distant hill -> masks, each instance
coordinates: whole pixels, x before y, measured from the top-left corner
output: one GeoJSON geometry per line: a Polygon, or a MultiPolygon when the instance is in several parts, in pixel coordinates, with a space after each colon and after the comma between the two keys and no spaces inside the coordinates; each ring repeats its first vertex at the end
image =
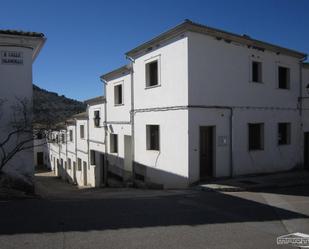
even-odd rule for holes
{"type": "Polygon", "coordinates": [[[53,125],[60,122],[64,121],[73,115],[82,112],[86,111],[86,105],[82,102],[75,100],[67,98],[63,95],[60,96],[56,93],[45,90],[33,84],[33,97],[34,117],[33,121],[37,124],[46,125],[53,125]]]}

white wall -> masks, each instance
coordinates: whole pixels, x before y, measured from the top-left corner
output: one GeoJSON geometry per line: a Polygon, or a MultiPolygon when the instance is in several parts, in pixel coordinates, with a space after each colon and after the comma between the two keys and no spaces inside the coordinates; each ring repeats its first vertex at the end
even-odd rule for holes
{"type": "Polygon", "coordinates": [[[128,122],[130,121],[131,99],[131,77],[130,73],[126,73],[125,75],[118,77],[115,78],[107,82],[105,97],[106,95],[107,115],[107,121],[110,122],[128,122]],[[114,87],[118,85],[121,84],[122,86],[122,90],[123,104],[119,105],[115,105],[115,100],[114,87]]]}
{"type": "Polygon", "coordinates": [[[176,38],[167,44],[161,44],[161,47],[150,52],[135,59],[134,68],[134,109],[161,107],[187,105],[188,103],[188,79],[187,50],[188,42],[187,38],[182,36],[176,38]],[[159,62],[159,70],[160,86],[145,89],[146,87],[146,82],[145,63],[154,58],[158,58],[159,62]]]}
{"type": "MultiPolygon", "coordinates": [[[[164,184],[164,187],[171,187],[175,188],[188,186],[188,110],[159,111],[154,111],[149,110],[146,112],[140,112],[135,114],[134,123],[135,143],[135,151],[136,173],[142,174],[146,174],[146,181],[164,184]],[[146,150],[146,125],[155,124],[160,125],[160,152],[146,150]]],[[[164,107],[183,106],[188,105],[188,66],[187,62],[188,42],[187,37],[181,35],[167,43],[161,43],[159,48],[142,55],[135,59],[134,68],[134,108],[139,109],[164,107]],[[159,86],[146,88],[146,79],[145,64],[154,59],[158,59],[159,67],[159,86]]]]}
{"type": "MultiPolygon", "coordinates": [[[[300,132],[300,117],[297,109],[300,77],[299,72],[299,61],[295,58],[267,51],[258,51],[239,44],[228,43],[206,35],[189,32],[188,52],[189,74],[189,105],[220,106],[229,106],[234,108],[233,125],[233,135],[234,175],[239,175],[255,173],[262,173],[287,170],[301,164],[300,145],[301,141],[300,132]],[[264,151],[248,151],[248,123],[256,123],[254,122],[264,123],[264,151]],[[278,146],[278,130],[277,126],[279,122],[291,122],[292,132],[290,145],[278,146]],[[290,89],[278,89],[278,78],[277,74],[278,64],[290,68],[290,89]],[[251,60],[256,60],[262,62],[262,83],[251,83],[251,60]]],[[[190,144],[189,148],[190,160],[190,181],[194,182],[199,179],[199,126],[216,125],[216,143],[219,136],[226,136],[230,140],[229,127],[229,110],[214,109],[189,108],[189,130],[190,144]]],[[[216,157],[214,177],[229,176],[230,167],[229,152],[229,146],[221,147],[215,144],[216,157]]]]}
{"type": "Polygon", "coordinates": [[[179,110],[177,111],[155,112],[137,113],[135,117],[135,161],[138,166],[136,172],[140,174],[139,170],[142,171],[146,170],[146,180],[151,182],[163,184],[167,188],[173,188],[186,187],[188,184],[188,178],[189,174],[188,169],[188,110],[179,110]],[[152,151],[146,149],[146,125],[151,125],[151,124],[160,126],[160,151],[152,151]]]}
{"type": "Polygon", "coordinates": [[[105,114],[104,105],[106,105],[102,103],[100,104],[88,105],[88,114],[89,120],[88,124],[89,128],[89,151],[88,158],[89,156],[88,177],[88,184],[93,187],[97,187],[101,185],[103,181],[102,172],[102,163],[100,160],[100,154],[105,152],[105,140],[104,120],[105,114]],[[100,127],[95,127],[94,122],[94,111],[96,111],[99,110],[101,119],[100,120],[100,127]],[[94,150],[96,154],[96,165],[91,165],[90,156],[90,150],[94,150]]]}
{"type": "Polygon", "coordinates": [[[125,146],[124,137],[125,135],[130,136],[131,136],[131,125],[127,124],[110,124],[109,126],[108,124],[107,143],[108,147],[107,150],[108,154],[107,155],[107,159],[109,162],[109,166],[108,170],[113,173],[122,177],[126,177],[124,172],[125,168],[124,161],[124,154],[125,146]],[[111,152],[110,134],[117,134],[118,136],[118,152],[116,153],[111,152]]]}
{"type": "MultiPolygon", "coordinates": [[[[0,63],[0,99],[5,100],[4,104],[1,111],[0,136],[0,141],[3,141],[9,132],[12,131],[10,123],[12,120],[12,106],[18,103],[17,98],[22,99],[26,98],[31,104],[32,100],[32,58],[33,52],[30,48],[3,46],[1,45],[2,37],[0,37],[0,47],[1,53],[4,51],[12,51],[21,52],[23,55],[23,65],[6,64],[0,63]]],[[[2,170],[14,172],[20,174],[32,176],[34,171],[33,150],[29,148],[29,150],[20,152],[13,157],[2,170]]],[[[7,147],[8,151],[15,145],[15,141],[13,138],[12,141],[7,147]]],[[[27,144],[31,146],[31,143],[27,144]]]]}
{"type": "Polygon", "coordinates": [[[103,125],[104,119],[104,104],[95,104],[97,105],[92,105],[88,106],[89,126],[89,136],[90,146],[95,146],[90,148],[91,149],[93,149],[104,152],[104,145],[103,147],[104,139],[104,129],[103,125]],[[94,112],[98,110],[99,112],[100,110],[100,118],[101,116],[100,123],[100,127],[96,127],[95,128],[93,118],[94,120],[94,112]]]}
{"type": "Polygon", "coordinates": [[[189,105],[218,105],[241,106],[275,107],[288,108],[296,108],[299,94],[299,63],[296,58],[267,51],[263,52],[248,48],[243,45],[235,45],[232,43],[227,43],[223,40],[219,41],[212,37],[201,34],[188,32],[189,40],[188,45],[189,55],[189,105]],[[290,68],[291,80],[291,89],[278,89],[277,70],[278,65],[286,66],[290,68]],[[250,79],[251,63],[251,59],[256,59],[262,62],[263,68],[263,84],[252,83],[250,79]]]}

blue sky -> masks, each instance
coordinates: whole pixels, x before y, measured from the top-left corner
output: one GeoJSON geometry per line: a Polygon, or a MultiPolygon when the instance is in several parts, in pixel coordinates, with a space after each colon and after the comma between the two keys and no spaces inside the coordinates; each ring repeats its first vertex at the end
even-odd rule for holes
{"type": "Polygon", "coordinates": [[[43,32],[48,39],[44,48],[34,64],[34,82],[41,87],[75,99],[83,100],[103,94],[102,85],[99,79],[100,75],[127,63],[124,53],[145,41],[180,23],[187,18],[199,23],[241,34],[247,34],[254,38],[267,41],[303,52],[309,53],[309,0],[263,0],[257,1],[245,0],[221,1],[194,0],[188,1],[177,0],[153,1],[131,0],[121,1],[115,0],[111,1],[81,0],[69,1],[61,0],[32,0],[22,1],[15,0],[1,1],[0,29],[19,29],[29,31],[43,32]]]}

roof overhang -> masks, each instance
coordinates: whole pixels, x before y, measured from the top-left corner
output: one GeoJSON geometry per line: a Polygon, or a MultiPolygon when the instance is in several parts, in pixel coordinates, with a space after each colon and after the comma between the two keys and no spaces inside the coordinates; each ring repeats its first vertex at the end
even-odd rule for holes
{"type": "Polygon", "coordinates": [[[6,46],[19,47],[28,48],[33,50],[32,57],[32,61],[34,62],[44,45],[46,41],[46,39],[44,35],[43,34],[39,33],[15,31],[9,31],[11,32],[5,31],[1,31],[0,29],[0,46],[6,46]],[[29,35],[31,34],[40,34],[42,35],[29,35]]]}
{"type": "Polygon", "coordinates": [[[127,74],[131,72],[131,66],[127,64],[128,65],[125,65],[112,71],[105,74],[99,77],[104,81],[109,81],[113,79],[118,78],[127,74]]]}
{"type": "Polygon", "coordinates": [[[246,35],[240,35],[228,32],[218,29],[195,23],[189,20],[185,20],[183,23],[165,32],[149,41],[142,44],[131,50],[126,53],[126,56],[134,58],[137,57],[140,52],[144,50],[146,51],[151,47],[161,42],[169,40],[183,33],[188,32],[194,32],[203,34],[208,35],[214,37],[218,39],[223,39],[243,44],[253,48],[258,48],[271,51],[276,53],[280,53],[295,57],[299,59],[302,59],[306,57],[307,54],[290,49],[289,49],[269,43],[257,40],[250,37],[246,35]]]}
{"type": "Polygon", "coordinates": [[[84,103],[86,103],[88,105],[93,105],[105,103],[105,97],[103,96],[97,96],[99,97],[92,98],[84,101],[84,103]]]}

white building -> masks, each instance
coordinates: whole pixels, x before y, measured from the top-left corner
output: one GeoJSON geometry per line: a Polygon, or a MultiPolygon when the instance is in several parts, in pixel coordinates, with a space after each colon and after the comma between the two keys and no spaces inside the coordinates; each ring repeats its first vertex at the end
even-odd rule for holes
{"type": "MultiPolygon", "coordinates": [[[[134,172],[141,179],[162,184],[166,187],[183,187],[213,177],[231,177],[248,174],[265,173],[288,170],[303,165],[303,133],[301,128],[300,101],[301,73],[302,61],[306,58],[305,54],[253,39],[247,36],[240,36],[187,21],[184,23],[137,47],[125,54],[132,60],[133,109],[133,118],[134,172]]],[[[114,95],[107,90],[106,95],[114,95]]]]}
{"type": "Polygon", "coordinates": [[[106,155],[108,174],[113,177],[119,177],[124,180],[132,180],[132,143],[131,136],[132,130],[130,110],[132,109],[131,102],[131,71],[129,66],[124,66],[100,77],[105,82],[106,112],[106,131],[107,151],[106,155]]]}
{"type": "Polygon", "coordinates": [[[88,155],[89,159],[88,163],[89,167],[88,172],[88,181],[90,186],[96,187],[103,186],[106,180],[104,173],[104,161],[105,163],[104,155],[106,150],[105,135],[104,123],[105,117],[105,98],[101,96],[99,97],[93,98],[84,102],[87,104],[88,122],[88,138],[89,150],[88,155]]]}
{"type": "Polygon", "coordinates": [[[102,159],[105,176],[112,177],[116,176],[124,181],[133,179],[143,181],[147,184],[155,183],[167,188],[182,188],[209,179],[215,178],[284,171],[303,167],[309,164],[309,102],[308,98],[309,70],[308,64],[303,63],[306,58],[306,54],[250,38],[246,35],[239,35],[215,29],[186,20],[185,22],[126,53],[131,63],[100,77],[104,83],[106,102],[97,105],[94,99],[88,103],[89,129],[89,151],[98,151],[102,159]],[[96,109],[101,111],[98,128],[94,127],[96,114],[96,109]],[[91,141],[101,141],[95,145],[91,141]]]}
{"type": "MultiPolygon", "coordinates": [[[[21,102],[25,104],[28,116],[26,117],[30,124],[29,126],[31,130],[32,112],[32,66],[41,49],[43,46],[46,39],[42,33],[27,32],[6,30],[0,30],[0,54],[1,58],[0,69],[0,102],[2,102],[0,113],[1,113],[0,132],[0,142],[3,142],[8,135],[13,131],[12,120],[15,118],[14,122],[19,121],[23,118],[17,114],[22,110],[16,109],[12,110],[12,106],[20,106],[21,102]]],[[[30,149],[19,152],[4,166],[3,170],[12,173],[32,177],[34,172],[33,150],[30,149]]],[[[7,155],[19,142],[31,139],[32,135],[31,133],[24,134],[19,134],[19,136],[12,136],[9,143],[4,148],[7,155]]],[[[34,144],[31,140],[23,146],[30,147],[34,144]]],[[[6,156],[0,154],[0,159],[6,156]]]]}

